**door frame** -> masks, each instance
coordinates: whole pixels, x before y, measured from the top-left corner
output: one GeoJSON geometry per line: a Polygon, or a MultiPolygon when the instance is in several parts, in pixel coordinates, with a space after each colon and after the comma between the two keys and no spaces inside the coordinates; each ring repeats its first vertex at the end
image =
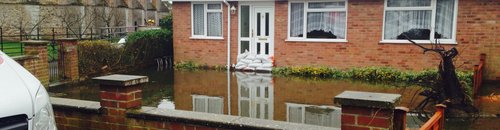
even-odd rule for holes
{"type": "Polygon", "coordinates": [[[253,18],[254,13],[255,15],[254,8],[270,8],[271,17],[270,18],[269,37],[271,38],[269,48],[269,56],[273,56],[274,54],[275,46],[274,48],[275,34],[275,30],[274,26],[275,18],[275,3],[272,1],[269,1],[265,2],[239,2],[238,5],[238,32],[237,30],[238,36],[238,41],[237,46],[238,44],[237,53],[238,55],[241,54],[241,42],[242,40],[249,41],[249,48],[252,48],[252,43],[255,43],[256,46],[256,41],[254,41],[256,35],[252,35],[252,33],[256,33],[251,31],[255,25],[255,18],[253,18]],[[249,18],[249,25],[250,29],[249,30],[249,35],[251,35],[247,38],[242,38],[241,35],[241,6],[250,6],[249,9],[249,18]]]}

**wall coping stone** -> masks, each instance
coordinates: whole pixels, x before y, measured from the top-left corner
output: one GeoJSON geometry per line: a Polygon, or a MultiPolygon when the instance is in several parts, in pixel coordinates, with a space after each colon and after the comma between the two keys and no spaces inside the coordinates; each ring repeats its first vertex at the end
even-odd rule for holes
{"type": "Polygon", "coordinates": [[[150,79],[146,76],[128,75],[118,74],[115,74],[111,75],[103,76],[92,78],[92,79],[96,81],[101,85],[120,86],[124,87],[129,86],[145,83],[147,83],[149,80],[150,79]]]}
{"type": "Polygon", "coordinates": [[[350,91],[345,91],[340,94],[336,96],[335,95],[334,102],[337,104],[351,106],[365,107],[374,108],[393,109],[399,103],[401,96],[400,94],[396,94],[378,93],[370,92],[350,91]]]}
{"type": "Polygon", "coordinates": [[[340,128],[319,126],[313,125],[293,123],[281,121],[277,121],[244,117],[235,116],[209,113],[198,112],[179,110],[173,110],[151,107],[143,107],[136,111],[131,111],[127,112],[127,117],[134,118],[144,119],[149,120],[157,120],[164,121],[179,122],[189,124],[195,124],[207,126],[239,129],[243,128],[256,129],[280,129],[303,130],[307,129],[324,130],[340,130],[340,128]]]}
{"type": "Polygon", "coordinates": [[[56,41],[76,41],[79,39],[75,38],[60,38],[56,39],[56,41]]]}
{"type": "Polygon", "coordinates": [[[79,111],[85,113],[101,113],[102,109],[100,103],[100,102],[91,101],[72,99],[64,98],[50,97],[50,101],[54,109],[63,109],[73,111],[79,111]]]}
{"type": "Polygon", "coordinates": [[[24,41],[21,41],[21,43],[24,43],[26,45],[48,45],[46,44],[50,42],[49,41],[41,40],[28,40],[24,41]]]}
{"type": "Polygon", "coordinates": [[[40,57],[36,55],[21,55],[19,56],[12,56],[11,58],[16,61],[22,61],[30,59],[35,59],[40,57]]]}

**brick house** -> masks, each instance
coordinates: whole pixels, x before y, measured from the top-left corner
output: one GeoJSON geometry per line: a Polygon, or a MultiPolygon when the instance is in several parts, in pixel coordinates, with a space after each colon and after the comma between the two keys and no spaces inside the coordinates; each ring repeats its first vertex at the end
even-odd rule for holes
{"type": "Polygon", "coordinates": [[[500,25],[500,1],[496,0],[342,0],[226,0],[172,0],[174,47],[175,62],[192,61],[213,66],[218,65],[236,64],[237,56],[247,50],[251,53],[274,56],[275,66],[297,66],[310,65],[329,66],[340,68],[375,66],[387,66],[405,70],[420,70],[437,67],[440,57],[432,53],[422,54],[422,50],[400,37],[403,32],[407,34],[421,44],[428,44],[436,39],[448,49],[456,46],[460,53],[455,62],[456,67],[461,70],[472,70],[473,66],[479,62],[479,54],[486,53],[486,78],[500,80],[500,36],[498,36],[500,25]]]}

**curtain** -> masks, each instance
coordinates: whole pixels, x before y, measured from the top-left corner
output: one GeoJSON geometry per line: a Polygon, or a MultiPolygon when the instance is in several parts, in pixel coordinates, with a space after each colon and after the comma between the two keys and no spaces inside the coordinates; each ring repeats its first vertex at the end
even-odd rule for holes
{"type": "Polygon", "coordinates": [[[218,98],[209,98],[208,101],[208,111],[207,111],[208,113],[223,114],[223,106],[222,99],[218,98]]]}
{"type": "Polygon", "coordinates": [[[204,13],[205,15],[204,9],[204,5],[202,4],[194,4],[193,7],[193,27],[194,35],[204,35],[204,13]]]}
{"type": "Polygon", "coordinates": [[[451,39],[452,37],[453,26],[454,16],[454,4],[455,6],[454,0],[439,0],[437,1],[436,10],[436,18],[435,31],[436,33],[435,38],[447,39],[451,39]]]}
{"type": "Polygon", "coordinates": [[[303,35],[304,9],[304,4],[302,3],[293,3],[291,4],[290,21],[290,37],[302,37],[303,35]]]}
{"type": "Polygon", "coordinates": [[[240,116],[246,117],[250,117],[250,104],[249,100],[240,100],[240,111],[241,115],[240,116]]]}
{"type": "Polygon", "coordinates": [[[388,0],[387,2],[387,6],[390,7],[409,7],[426,6],[430,6],[431,4],[431,0],[388,0]]]}
{"type": "MultiPolygon", "coordinates": [[[[431,22],[431,15],[432,11],[430,10],[411,10],[409,11],[388,11],[386,12],[386,16],[384,36],[385,39],[398,39],[398,36],[404,32],[407,32],[411,30],[418,33],[414,35],[424,35],[424,30],[430,30],[431,22]]],[[[418,38],[421,40],[429,39],[430,35],[423,38],[418,38]]]]}
{"type": "Polygon", "coordinates": [[[343,39],[345,38],[346,20],[346,13],[344,12],[309,12],[307,15],[307,31],[308,33],[307,38],[326,38],[343,39]]]}
{"type": "Polygon", "coordinates": [[[288,111],[289,116],[289,120],[287,121],[297,123],[302,123],[302,107],[298,106],[296,107],[290,106],[289,108],[288,106],[289,112],[288,111]]]}
{"type": "Polygon", "coordinates": [[[218,12],[209,12],[207,15],[207,31],[207,36],[222,36],[222,13],[218,12]]]}
{"type": "Polygon", "coordinates": [[[201,112],[206,112],[205,109],[205,99],[201,98],[195,98],[194,109],[194,111],[201,112]]]}
{"type": "Polygon", "coordinates": [[[333,126],[333,110],[331,109],[326,109],[310,107],[306,107],[305,112],[305,123],[308,124],[324,126],[333,126]]]}

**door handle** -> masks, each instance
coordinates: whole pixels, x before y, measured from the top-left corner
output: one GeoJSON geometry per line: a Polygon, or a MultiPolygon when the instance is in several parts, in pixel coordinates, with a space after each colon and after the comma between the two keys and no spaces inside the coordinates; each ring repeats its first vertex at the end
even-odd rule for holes
{"type": "Polygon", "coordinates": [[[260,40],[264,41],[268,39],[269,38],[258,38],[258,40],[260,40]]]}

